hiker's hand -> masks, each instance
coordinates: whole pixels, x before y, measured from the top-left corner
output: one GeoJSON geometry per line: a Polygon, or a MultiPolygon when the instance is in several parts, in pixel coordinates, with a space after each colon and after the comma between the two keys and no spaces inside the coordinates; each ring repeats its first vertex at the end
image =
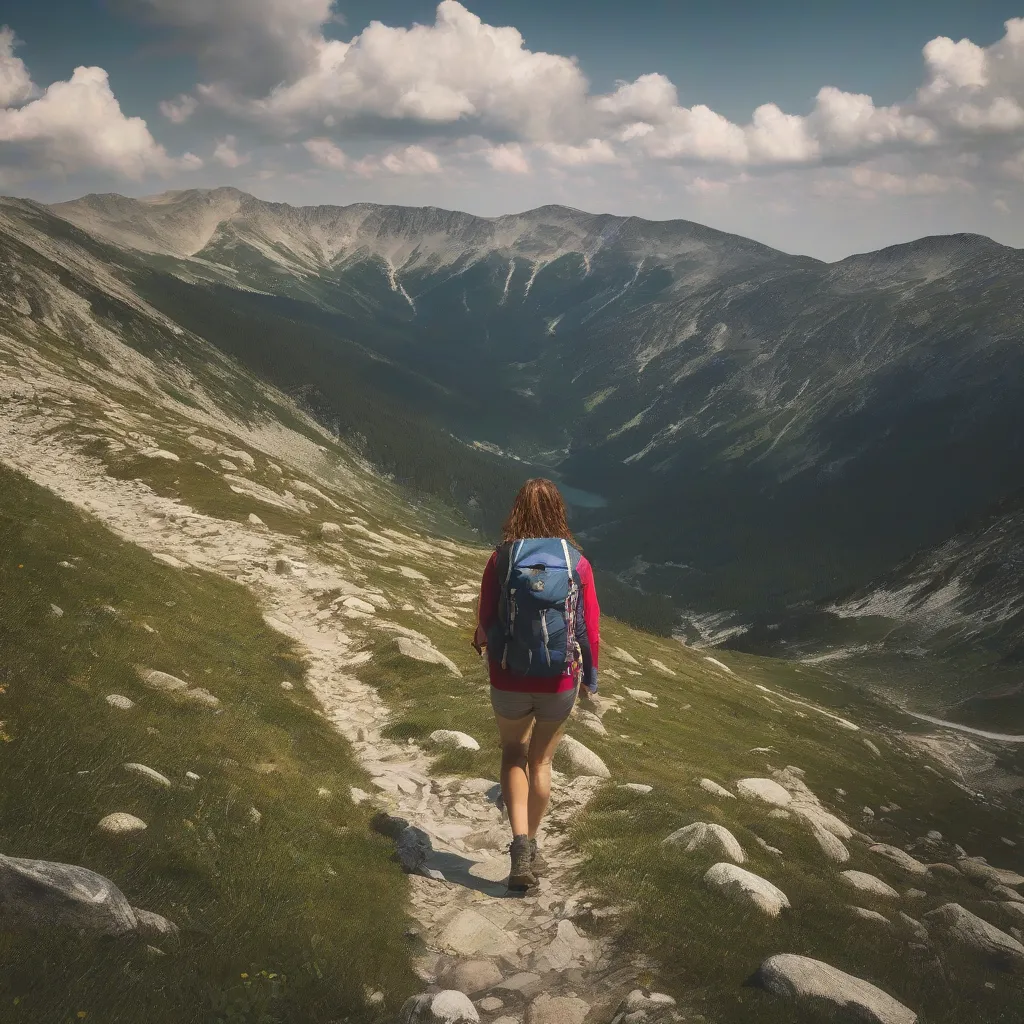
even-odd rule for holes
{"type": "Polygon", "coordinates": [[[482,654],[482,650],[487,644],[487,638],[482,626],[478,625],[471,643],[478,655],[482,654]]]}

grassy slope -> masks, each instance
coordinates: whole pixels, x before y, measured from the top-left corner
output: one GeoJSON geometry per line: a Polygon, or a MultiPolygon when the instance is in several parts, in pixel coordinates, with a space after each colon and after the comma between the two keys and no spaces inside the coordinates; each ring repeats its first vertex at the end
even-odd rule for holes
{"type": "MultiPolygon", "coordinates": [[[[999,866],[1024,868],[1021,856],[1000,841],[1001,836],[1024,840],[1016,813],[982,804],[925,769],[924,762],[887,738],[891,726],[914,727],[821,673],[761,658],[727,654],[734,676],[711,666],[701,655],[607,619],[603,622],[604,666],[620,676],[603,675],[602,692],[624,694],[627,686],[652,691],[660,698],[657,711],[628,698],[603,718],[610,735],[601,738],[574,721],[569,731],[605,759],[616,782],[643,782],[655,788],[647,797],[608,785],[575,827],[574,837],[587,859],[582,873],[615,905],[628,905],[626,945],[652,955],[663,967],[654,983],[718,1022],[820,1021],[820,1015],[799,1016],[791,1005],[742,984],[766,956],[790,951],[821,959],[877,984],[916,1009],[929,1024],[976,1021],[1017,1023],[1024,989],[1021,979],[995,974],[938,941],[939,956],[911,951],[912,934],[898,922],[891,930],[852,917],[849,904],[877,910],[895,920],[899,909],[916,918],[947,901],[956,901],[1005,929],[1014,922],[980,902],[991,897],[975,884],[907,876],[854,839],[849,864],[831,866],[804,825],[768,818],[769,806],[713,799],[697,786],[707,776],[730,788],[736,780],[795,764],[826,806],[879,841],[901,846],[934,829],[999,866]],[[662,848],[661,841],[676,828],[703,819],[731,828],[748,854],[748,868],[777,884],[791,898],[793,912],[774,922],[738,907],[705,890],[700,880],[714,858],[662,848]],[[884,901],[845,889],[836,874],[847,868],[872,872],[900,890],[924,889],[927,897],[884,901]],[[783,710],[774,712],[755,684],[853,716],[866,730],[851,733],[815,711],[772,698],[783,710]],[[675,671],[673,678],[645,665],[635,677],[609,654],[609,645],[621,646],[641,660],[654,657],[675,671]],[[896,803],[903,808],[865,825],[859,809],[896,803]],[[762,850],[755,835],[781,850],[782,858],[762,850]],[[867,734],[883,751],[877,759],[862,742],[867,734]],[[770,754],[751,752],[754,747],[772,747],[770,754]]],[[[453,645],[450,631],[437,626],[432,639],[462,666],[464,679],[454,679],[446,671],[383,655],[359,672],[394,706],[393,735],[420,737],[439,727],[462,729],[481,741],[480,753],[443,754],[443,768],[493,778],[500,754],[486,699],[484,667],[464,645],[453,645]]]]}
{"type": "Polygon", "coordinates": [[[134,905],[169,916],[186,932],[181,952],[156,959],[107,944],[0,934],[0,1019],[45,1024],[73,1020],[79,1011],[104,1022],[234,1022],[387,1019],[364,1009],[364,986],[385,991],[391,1011],[416,987],[405,945],[405,883],[400,869],[389,860],[389,843],[367,829],[367,813],[350,804],[348,786],[367,784],[347,745],[324,721],[300,686],[286,693],[279,682],[302,680],[303,666],[286,640],[265,627],[253,600],[240,586],[210,575],[167,568],[16,475],[0,469],[0,709],[4,742],[0,743],[0,848],[9,855],[79,863],[114,879],[134,905]],[[159,668],[207,687],[223,700],[223,714],[183,707],[141,686],[132,668],[136,663],[159,668]],[[95,831],[101,817],[116,810],[134,813],[150,825],[141,836],[113,840],[95,831]],[[120,767],[140,761],[171,778],[173,789],[157,788],[120,767]],[[138,703],[128,713],[111,708],[103,698],[120,692],[138,703]],[[263,971],[278,975],[275,999],[263,971]],[[254,770],[265,763],[277,765],[270,775],[254,770]],[[257,825],[248,817],[252,806],[263,816],[257,825]],[[202,777],[190,786],[186,770],[202,777]]]}

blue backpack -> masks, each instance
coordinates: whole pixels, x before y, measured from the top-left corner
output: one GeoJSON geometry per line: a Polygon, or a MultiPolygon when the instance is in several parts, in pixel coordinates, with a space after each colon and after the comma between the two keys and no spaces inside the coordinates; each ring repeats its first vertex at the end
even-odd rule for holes
{"type": "Polygon", "coordinates": [[[576,548],[559,538],[533,538],[503,544],[497,550],[497,569],[499,584],[498,616],[488,635],[489,657],[514,674],[527,677],[559,677],[574,671],[579,663],[580,651],[579,634],[586,631],[579,600],[581,583],[577,568],[582,555],[576,548]]]}

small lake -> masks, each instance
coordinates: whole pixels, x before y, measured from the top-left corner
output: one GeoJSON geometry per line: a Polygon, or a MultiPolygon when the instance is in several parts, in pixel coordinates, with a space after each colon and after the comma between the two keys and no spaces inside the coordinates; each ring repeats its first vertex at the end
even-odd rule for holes
{"type": "Polygon", "coordinates": [[[608,503],[604,497],[595,493],[558,483],[558,487],[567,504],[574,507],[591,509],[605,507],[608,503]]]}

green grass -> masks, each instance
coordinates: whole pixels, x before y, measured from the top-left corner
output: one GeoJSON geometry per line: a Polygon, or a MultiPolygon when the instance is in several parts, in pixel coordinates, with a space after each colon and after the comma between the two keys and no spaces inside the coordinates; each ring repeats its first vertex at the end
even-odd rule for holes
{"type": "MultiPolygon", "coordinates": [[[[1019,818],[1007,809],[980,803],[926,769],[924,761],[889,739],[895,728],[913,732],[914,723],[819,671],[758,657],[724,653],[719,656],[735,670],[732,676],[710,665],[701,654],[604,618],[601,691],[625,695],[625,687],[650,690],[660,699],[657,711],[627,698],[603,718],[610,735],[602,738],[573,721],[568,731],[606,760],[615,782],[643,782],[655,788],[645,797],[607,785],[572,828],[571,837],[585,857],[580,880],[596,887],[608,903],[627,907],[623,949],[648,953],[662,968],[647,981],[715,1021],[769,1024],[821,1021],[820,1010],[809,1014],[744,983],[767,956],[783,951],[811,956],[873,982],[917,1010],[928,1024],[1017,1024],[1024,987],[1021,978],[995,973],[939,940],[927,954],[912,950],[913,935],[895,917],[897,909],[917,918],[948,901],[958,902],[1006,930],[1011,922],[983,904],[989,894],[964,878],[959,882],[905,875],[856,840],[847,841],[852,861],[833,867],[798,819],[771,820],[768,806],[712,799],[697,784],[705,776],[731,788],[736,780],[794,764],[806,772],[805,781],[829,808],[878,840],[902,847],[933,829],[1000,866],[1024,868],[1021,856],[1000,841],[1001,835],[1024,840],[1019,818]],[[794,909],[776,921],[741,909],[703,888],[702,877],[714,858],[663,848],[662,841],[672,830],[702,819],[731,828],[748,854],[747,868],[771,880],[789,895],[794,909]],[[846,889],[836,876],[847,868],[875,873],[903,892],[912,887],[928,891],[925,899],[880,900],[846,889]],[[854,733],[810,709],[767,694],[783,711],[773,711],[756,684],[856,720],[865,728],[854,733]],[[895,922],[891,931],[852,917],[850,904],[878,910],[895,922]],[[623,647],[644,663],[636,677],[609,653],[611,645],[623,647]],[[896,803],[902,808],[865,825],[859,809],[896,803]],[[653,656],[677,673],[670,678],[646,663],[653,656]],[[783,851],[782,859],[760,848],[755,835],[783,851]],[[883,750],[879,759],[863,743],[867,736],[883,750]],[[755,747],[773,747],[769,754],[752,752],[755,747]]],[[[394,711],[391,736],[421,740],[436,728],[458,728],[480,741],[480,752],[441,753],[434,762],[436,770],[496,779],[500,753],[489,709],[485,668],[468,647],[470,616],[463,636],[411,614],[401,621],[425,633],[461,666],[463,679],[384,650],[358,674],[378,689],[394,711]]],[[[588,926],[603,931],[609,923],[593,921],[588,926]]],[[[560,753],[555,766],[571,772],[560,753]]],[[[918,850],[926,862],[937,858],[918,850]]]]}
{"type": "Polygon", "coordinates": [[[303,665],[286,639],[265,627],[252,597],[237,585],[212,575],[169,569],[20,477],[0,468],[0,831],[0,847],[7,855],[80,864],[112,879],[135,906],[163,914],[182,927],[182,949],[157,959],[138,948],[73,936],[0,933],[0,1020],[41,1024],[87,1019],[112,1024],[200,1024],[386,1020],[417,987],[405,938],[407,886],[387,841],[368,829],[369,813],[350,803],[349,785],[368,785],[345,742],[331,729],[302,687],[303,665]],[[206,687],[222,700],[222,713],[182,706],[139,684],[134,665],[158,668],[206,687]],[[116,810],[135,814],[149,824],[144,834],[115,840],[95,831],[99,819],[116,810]],[[173,789],[158,788],[121,768],[128,761],[143,763],[172,779],[173,789]],[[138,703],[127,713],[110,707],[103,698],[117,692],[138,703]],[[387,995],[383,1010],[366,1009],[364,987],[387,995]],[[201,776],[193,785],[185,780],[187,770],[201,776]],[[250,819],[251,806],[262,814],[258,825],[250,819]]]}

